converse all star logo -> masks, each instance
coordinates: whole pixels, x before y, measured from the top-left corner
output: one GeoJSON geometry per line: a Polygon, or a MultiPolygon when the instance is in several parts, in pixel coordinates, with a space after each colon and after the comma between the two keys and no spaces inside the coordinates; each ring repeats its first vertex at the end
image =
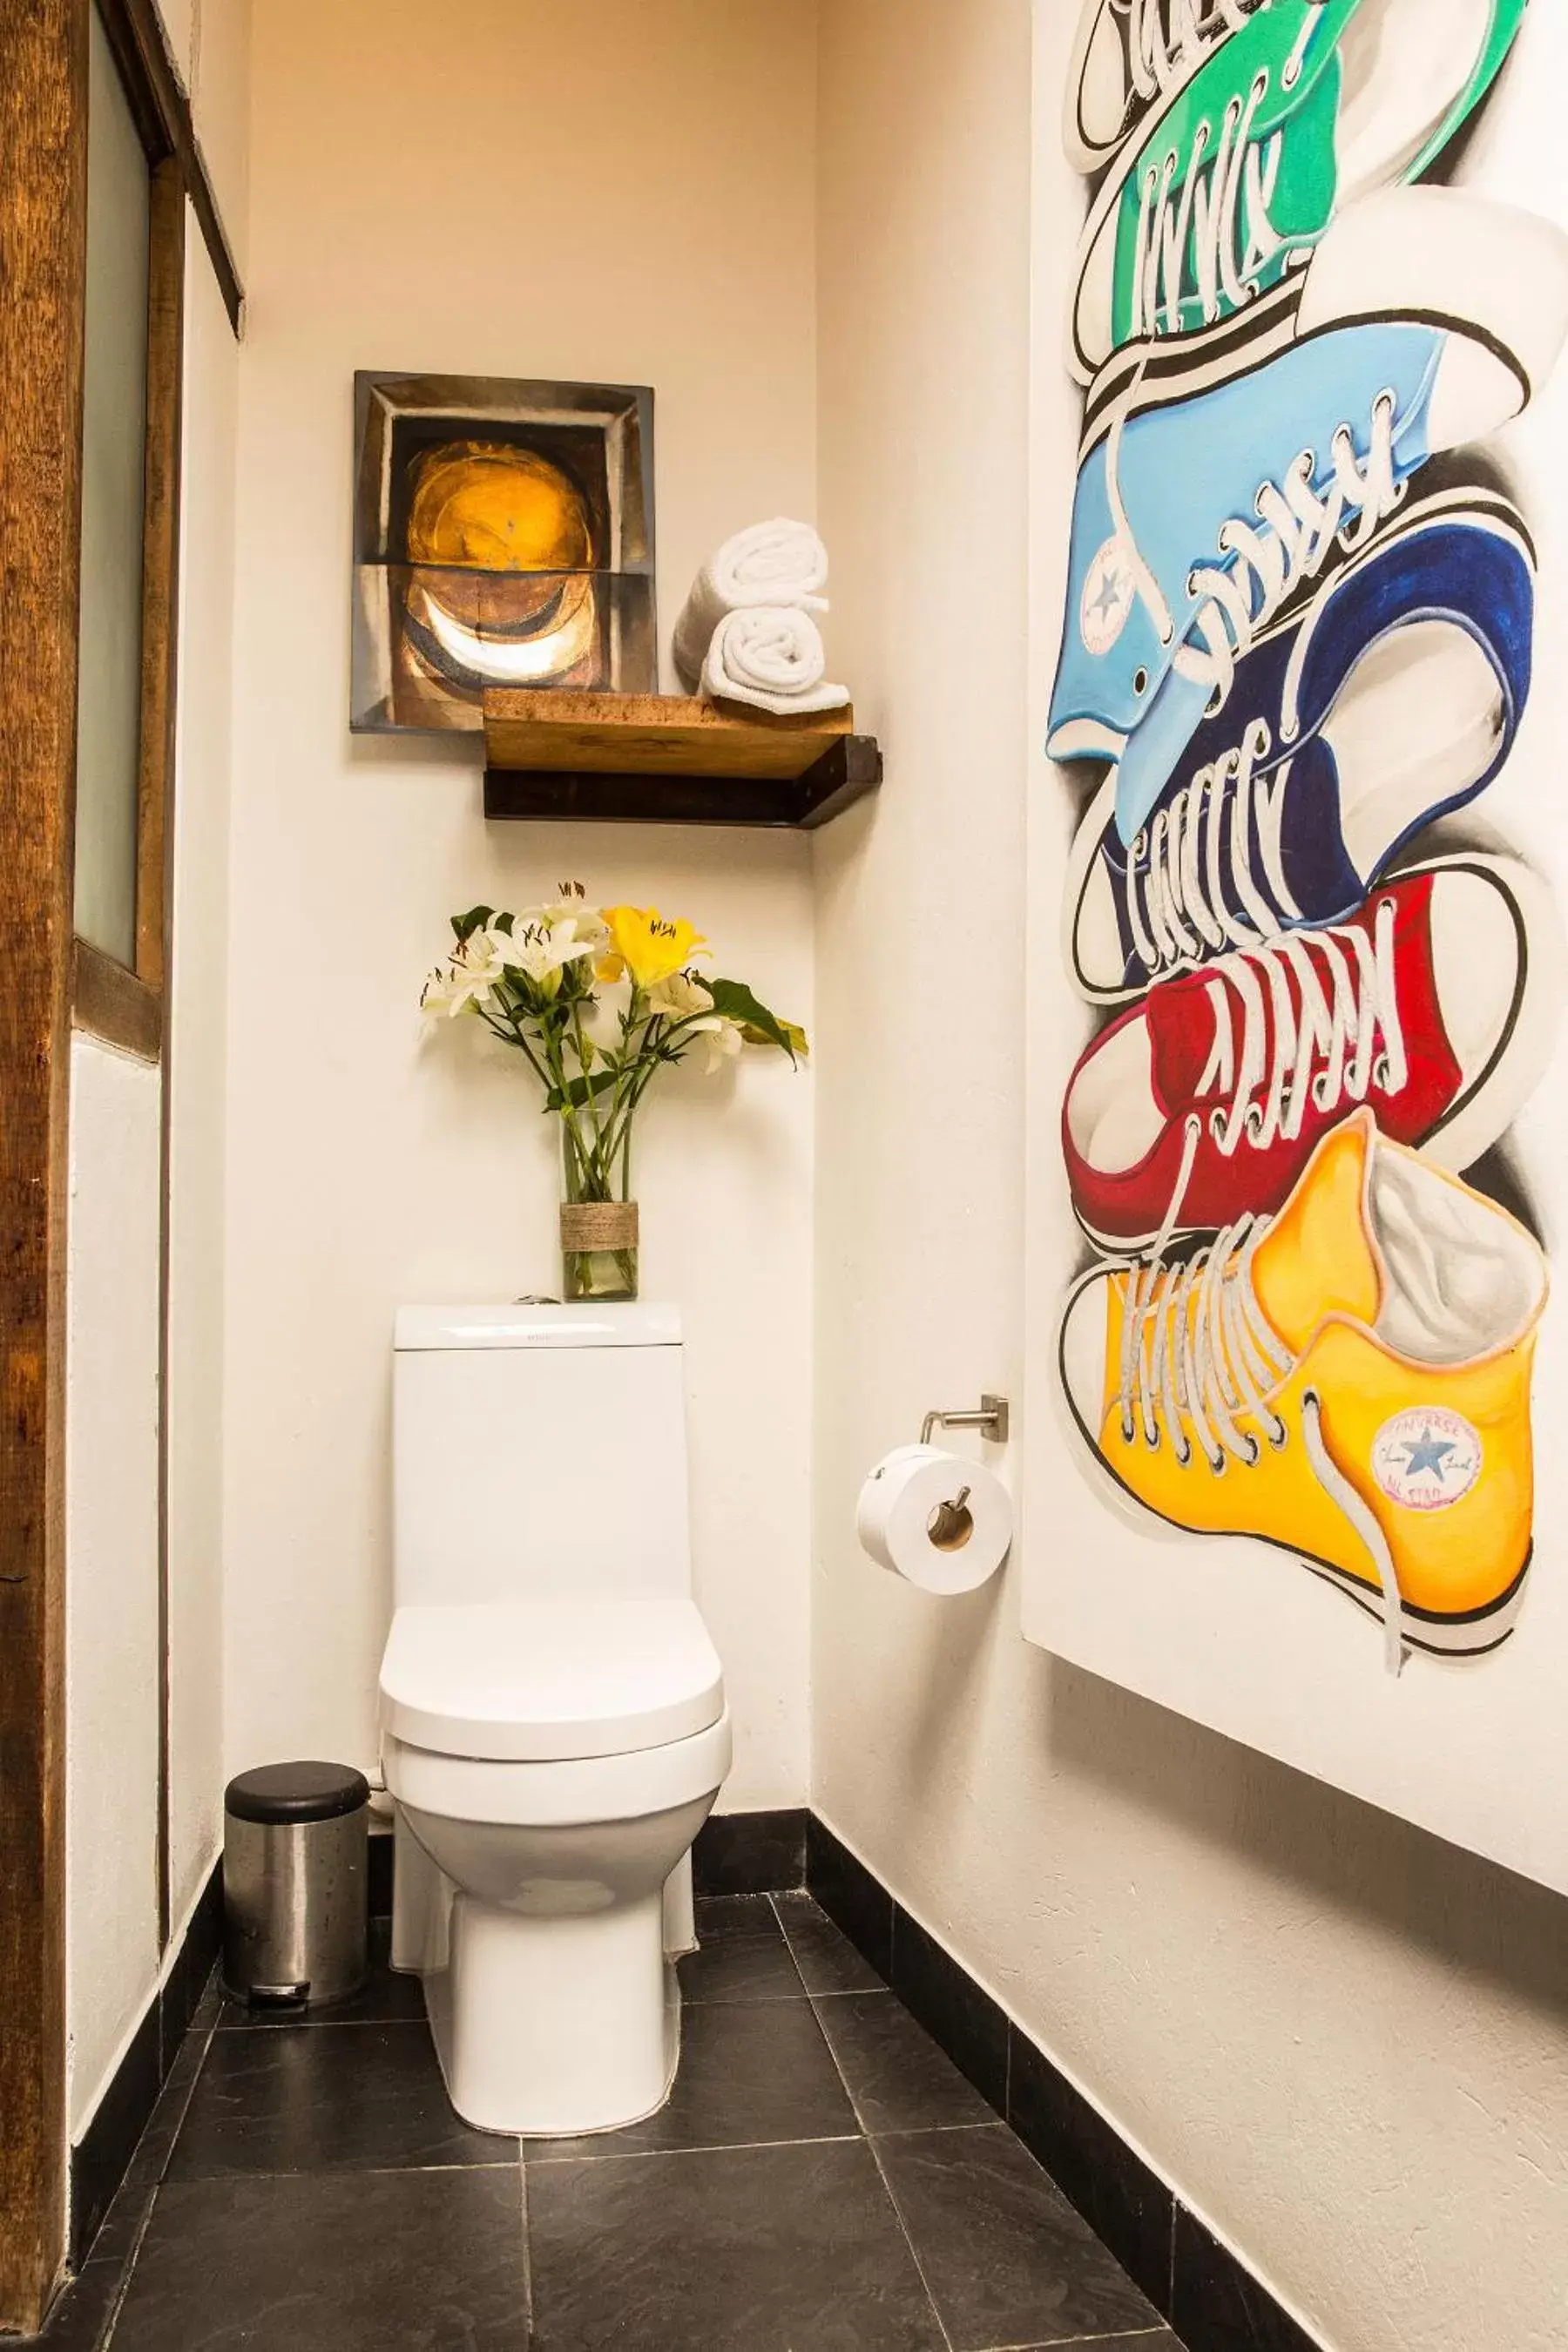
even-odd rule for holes
{"type": "Polygon", "coordinates": [[[1114,536],[1102,546],[1090,563],[1082,593],[1080,612],[1080,632],[1086,650],[1093,656],[1103,656],[1113,647],[1122,632],[1131,610],[1135,593],[1134,572],[1129,553],[1121,537],[1114,536]]]}
{"type": "Polygon", "coordinates": [[[1483,1446],[1477,1430],[1458,1413],[1444,1408],[1405,1410],[1384,1423],[1373,1444],[1372,1466],[1380,1488],[1393,1500],[1405,1508],[1420,1511],[1442,1510],[1459,1501],[1476,1483],[1482,1466],[1483,1446]]]}

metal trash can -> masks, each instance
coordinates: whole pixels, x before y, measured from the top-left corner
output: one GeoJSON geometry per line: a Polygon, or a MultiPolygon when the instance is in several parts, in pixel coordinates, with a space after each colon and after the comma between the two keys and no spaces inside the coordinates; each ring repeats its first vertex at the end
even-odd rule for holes
{"type": "Polygon", "coordinates": [[[342,2000],[363,1984],[367,1969],[367,1883],[368,1780],[356,1769],[317,1760],[261,1767],[235,1777],[226,1791],[224,1864],[225,1916],[224,1979],[229,1994],[250,2004],[319,2004],[342,2000]]]}

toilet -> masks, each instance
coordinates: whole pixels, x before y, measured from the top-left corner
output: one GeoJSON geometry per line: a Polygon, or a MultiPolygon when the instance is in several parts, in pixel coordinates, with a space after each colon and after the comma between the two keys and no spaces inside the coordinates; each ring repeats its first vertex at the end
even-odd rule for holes
{"type": "Polygon", "coordinates": [[[383,1766],[395,1816],[393,1967],[420,1975],[447,2095],[466,2122],[501,2134],[574,2135],[614,2128],[653,2112],[668,2095],[679,2053],[679,2000],[673,1959],[693,1945],[690,1847],[728,1772],[732,1747],[720,1662],[690,1593],[683,1356],[676,1310],[639,1305],[403,1308],[396,1317],[394,1372],[395,1612],[379,1675],[383,1766]]]}

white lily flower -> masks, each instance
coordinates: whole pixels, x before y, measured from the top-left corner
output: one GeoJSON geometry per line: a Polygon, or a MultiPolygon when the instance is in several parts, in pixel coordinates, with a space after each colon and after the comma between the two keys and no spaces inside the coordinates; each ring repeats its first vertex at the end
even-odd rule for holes
{"type": "Polygon", "coordinates": [[[713,1002],[711,992],[694,973],[685,971],[678,971],[651,984],[647,993],[651,1013],[677,1021],[706,1012],[713,1002]]]}
{"type": "Polygon", "coordinates": [[[714,1075],[722,1069],[727,1062],[743,1052],[745,1043],[740,1025],[725,1017],[716,1014],[693,1024],[692,1033],[701,1038],[703,1052],[701,1067],[705,1075],[714,1075]]]}
{"type": "Polygon", "coordinates": [[[594,939],[577,937],[578,919],[571,914],[560,920],[551,920],[551,910],[529,909],[516,917],[510,933],[491,925],[485,937],[506,968],[521,971],[535,983],[547,983],[569,963],[597,953],[597,944],[594,939]]]}
{"type": "Polygon", "coordinates": [[[489,1002],[495,984],[502,978],[506,961],[487,931],[476,931],[454,951],[447,970],[432,972],[421,998],[422,1008],[429,1019],[453,1018],[489,1002]]]}

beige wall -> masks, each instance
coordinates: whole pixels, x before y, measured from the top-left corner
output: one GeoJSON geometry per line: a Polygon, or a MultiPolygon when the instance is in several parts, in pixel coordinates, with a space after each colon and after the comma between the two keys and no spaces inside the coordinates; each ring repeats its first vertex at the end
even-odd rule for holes
{"type": "MultiPolygon", "coordinates": [[[[1024,1349],[1025,816],[1029,793],[1060,797],[1026,717],[1039,662],[1024,626],[1029,338],[1030,30],[1027,0],[838,0],[823,16],[820,138],[820,514],[838,586],[838,658],[889,752],[883,794],[819,842],[815,1799],[819,1810],[1336,2352],[1557,2352],[1568,2307],[1568,1946],[1560,1900],[1028,1648],[1018,1635],[1017,1570],[974,1598],[941,1604],[874,1570],[853,1544],[852,1503],[864,1469],[931,1404],[1018,1381],[1024,1349]]],[[[1079,194],[1050,144],[1039,154],[1038,614],[1036,644],[1049,646],[1060,594],[1076,410],[1053,359],[1079,194]]],[[[1056,100],[1076,10],[1055,0],[1039,7],[1039,68],[1056,100]]],[[[1041,824],[1035,888],[1055,904],[1065,834],[1041,824]]],[[[1049,1496],[1027,1495],[1027,1542],[1052,1544],[1049,1496]]],[[[1538,184],[1549,143],[1526,131],[1538,184]]]]}
{"type": "MultiPolygon", "coordinates": [[[[347,723],[352,378],[356,367],[647,382],[656,387],[660,609],[666,635],[700,557],[740,523],[814,504],[813,17],[750,0],[616,0],[579,12],[529,0],[466,0],[437,16],[413,0],[269,0],[256,20],[248,322],[242,385],[228,1161],[226,1718],[230,1768],[317,1749],[374,1763],[375,1679],[390,1603],[388,1399],[391,1318],[400,1300],[500,1299],[556,1287],[554,1147],[520,1067],[485,1057],[477,1031],[420,1045],[416,1000],[454,908],[548,896],[560,877],[689,914],[770,1002],[810,1022],[812,924],[807,849],[789,836],[486,825],[475,745],[350,739],[347,723]]],[[[645,1295],[679,1299],[688,1328],[698,1594],[724,1660],[739,1731],[729,1806],[800,1802],[805,1794],[811,1080],[778,1065],[746,1070],[732,1101],[683,1073],[639,1138],[645,1295]]],[[[584,1507],[592,1508],[591,1433],[584,1432],[584,1507]]]]}

